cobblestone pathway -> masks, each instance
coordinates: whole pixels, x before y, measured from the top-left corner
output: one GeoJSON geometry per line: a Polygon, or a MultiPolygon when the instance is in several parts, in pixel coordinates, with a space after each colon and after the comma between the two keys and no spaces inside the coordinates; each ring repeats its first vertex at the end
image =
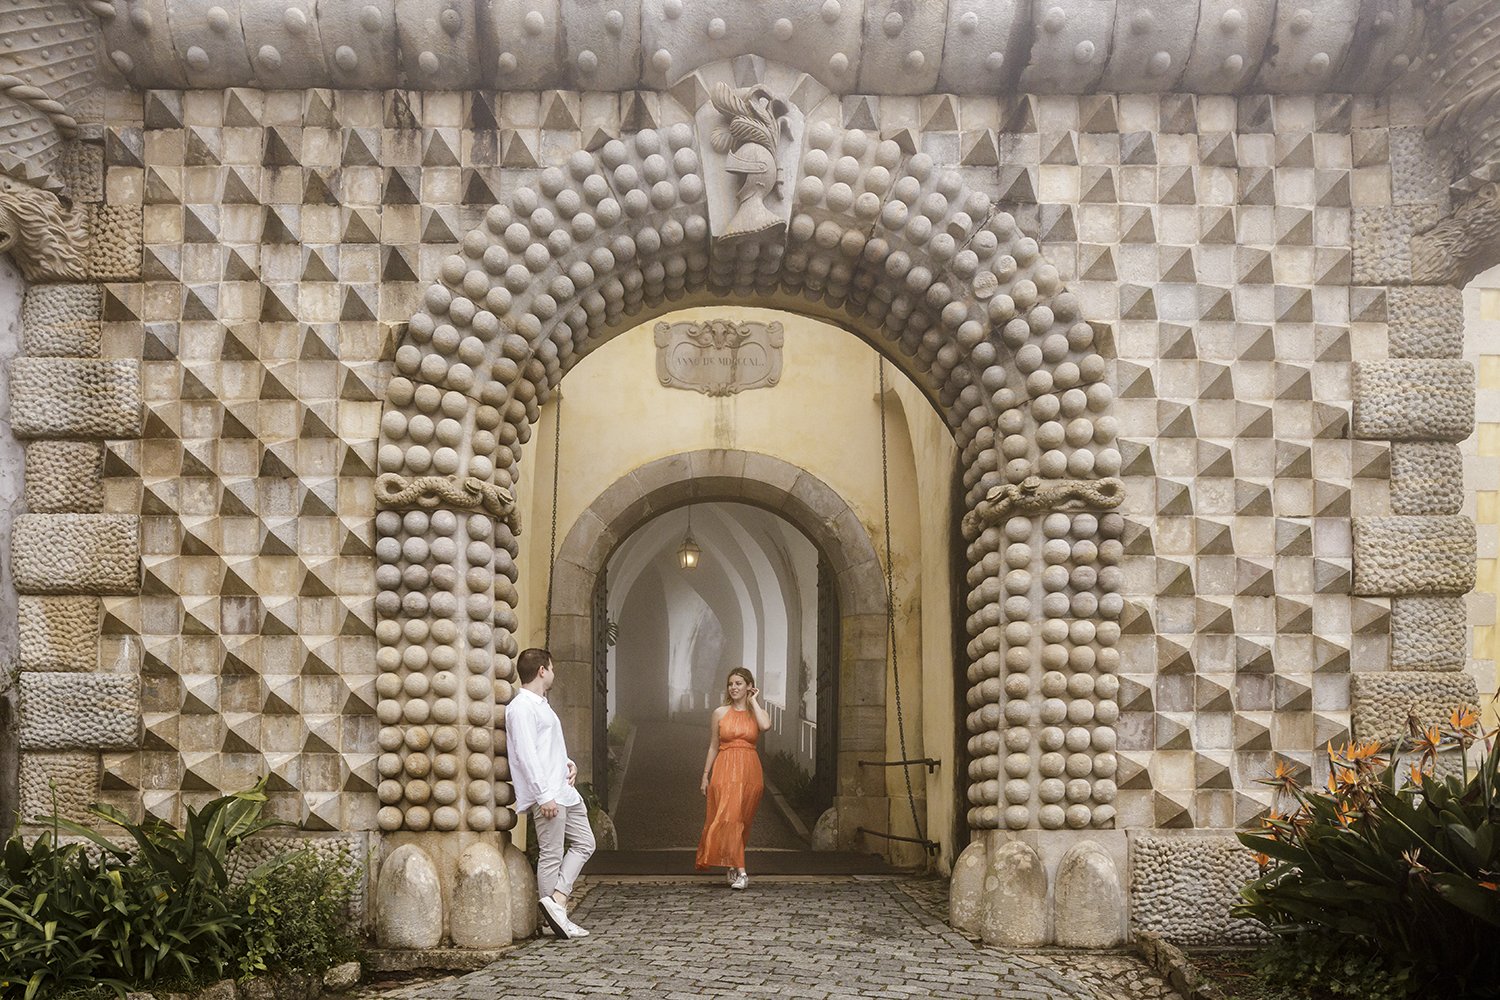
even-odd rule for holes
{"type": "Polygon", "coordinates": [[[1165,1000],[1176,996],[1138,960],[1128,955],[1042,951],[1018,953],[978,947],[943,924],[946,884],[936,879],[856,878],[812,881],[758,880],[742,895],[710,882],[597,881],[572,915],[593,932],[588,939],[566,942],[543,938],[524,945],[481,972],[385,994],[389,1000],[498,1000],[510,997],[564,998],[617,997],[687,1000],[700,997],[871,998],[1002,998],[1006,1000],[1165,1000]]]}

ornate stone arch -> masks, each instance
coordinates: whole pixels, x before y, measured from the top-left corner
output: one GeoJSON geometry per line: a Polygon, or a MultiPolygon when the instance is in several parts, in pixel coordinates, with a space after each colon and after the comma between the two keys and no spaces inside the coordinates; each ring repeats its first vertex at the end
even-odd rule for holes
{"type": "Polygon", "coordinates": [[[774,160],[787,175],[781,188],[751,191],[786,222],[739,232],[725,199],[746,200],[749,183],[735,193],[724,151],[706,143],[713,112],[700,112],[698,123],[644,131],[574,155],[495,207],[439,270],[397,353],[379,449],[377,533],[381,747],[405,763],[382,787],[381,830],[484,830],[511,825],[501,716],[514,676],[517,530],[511,491],[539,408],[578,357],[619,332],[686,304],[749,302],[835,320],[887,354],[937,403],[960,447],[967,510],[970,829],[1112,826],[1115,704],[1122,520],[1088,512],[1118,505],[1121,496],[1106,364],[1078,302],[1011,216],[924,153],[906,154],[896,142],[820,123],[804,129],[793,107],[774,160]],[[428,769],[448,775],[444,802],[434,799],[428,769]]]}

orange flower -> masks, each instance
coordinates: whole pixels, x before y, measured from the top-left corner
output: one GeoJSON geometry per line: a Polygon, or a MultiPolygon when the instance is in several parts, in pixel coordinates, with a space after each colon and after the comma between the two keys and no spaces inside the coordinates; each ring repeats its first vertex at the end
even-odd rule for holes
{"type": "Polygon", "coordinates": [[[1483,888],[1493,891],[1500,891],[1500,884],[1490,881],[1482,881],[1477,883],[1483,888]]]}
{"type": "Polygon", "coordinates": [[[1438,725],[1431,725],[1417,735],[1413,742],[1412,751],[1427,755],[1436,754],[1440,749],[1442,741],[1442,735],[1438,725]]]}
{"type": "Polygon", "coordinates": [[[1466,706],[1453,709],[1450,713],[1449,720],[1454,729],[1462,732],[1469,733],[1478,726],[1478,716],[1466,706]]]}
{"type": "Polygon", "coordinates": [[[1352,763],[1358,761],[1377,757],[1381,749],[1381,743],[1374,741],[1357,744],[1348,752],[1347,760],[1352,763]]]}
{"type": "Polygon", "coordinates": [[[1284,759],[1278,759],[1275,763],[1273,775],[1268,779],[1264,779],[1263,783],[1276,788],[1281,792],[1288,794],[1294,794],[1300,787],[1300,783],[1296,777],[1295,766],[1290,762],[1284,759]]]}
{"type": "Polygon", "coordinates": [[[1269,856],[1263,853],[1252,853],[1252,857],[1260,868],[1267,868],[1271,864],[1271,860],[1269,856]]]}
{"type": "Polygon", "coordinates": [[[1409,780],[1412,785],[1420,787],[1425,773],[1417,763],[1413,763],[1408,766],[1410,766],[1409,780]]]}

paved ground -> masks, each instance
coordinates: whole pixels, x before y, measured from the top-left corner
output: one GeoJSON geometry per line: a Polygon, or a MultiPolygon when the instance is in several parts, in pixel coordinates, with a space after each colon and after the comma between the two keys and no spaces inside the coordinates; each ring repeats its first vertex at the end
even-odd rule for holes
{"type": "Polygon", "coordinates": [[[511,997],[565,998],[612,997],[688,1000],[701,997],[783,997],[810,1000],[845,997],[890,998],[1000,998],[1004,1000],[1167,1000],[1176,996],[1131,955],[1044,951],[1016,953],[978,947],[944,925],[946,885],[939,879],[882,877],[808,881],[761,879],[741,894],[709,881],[594,881],[572,915],[594,933],[587,939],[564,942],[546,938],[529,941],[483,971],[385,994],[390,1000],[499,1000],[511,997]]]}
{"type": "MultiPolygon", "coordinates": [[[[707,712],[701,726],[657,720],[644,720],[638,726],[621,793],[619,807],[614,817],[621,850],[654,850],[666,848],[696,848],[704,822],[706,801],[699,788],[708,740],[707,712]]],[[[768,797],[763,799],[751,828],[749,847],[764,849],[807,849],[768,797]]]]}

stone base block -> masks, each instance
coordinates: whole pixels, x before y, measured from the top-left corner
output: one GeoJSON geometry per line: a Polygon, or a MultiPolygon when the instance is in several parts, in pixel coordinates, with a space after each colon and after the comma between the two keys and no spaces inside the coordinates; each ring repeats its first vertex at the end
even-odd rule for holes
{"type": "Polygon", "coordinates": [[[1455,360],[1412,360],[1403,359],[1355,363],[1354,372],[1352,432],[1356,438],[1401,441],[1462,441],[1473,431],[1475,416],[1475,376],[1472,364],[1455,360]]]}
{"type": "Polygon", "coordinates": [[[1459,706],[1477,708],[1478,694],[1476,680],[1465,674],[1443,672],[1402,671],[1356,674],[1352,678],[1351,707],[1353,737],[1358,740],[1394,741],[1409,733],[1408,718],[1413,715],[1423,724],[1446,721],[1450,712],[1459,706]]]}
{"type": "Polygon", "coordinates": [[[13,571],[16,589],[23,594],[129,594],[139,591],[140,519],[135,515],[28,514],[17,517],[12,536],[13,571]]]}
{"type": "Polygon", "coordinates": [[[65,357],[84,358],[97,357],[100,351],[101,331],[102,286],[95,284],[41,284],[28,289],[22,307],[23,341],[25,354],[34,357],[65,357]]]}
{"type": "Polygon", "coordinates": [[[87,596],[21,596],[18,605],[18,663],[23,671],[90,671],[96,668],[98,655],[100,603],[99,598],[87,596]]]}
{"type": "Polygon", "coordinates": [[[21,701],[20,745],[23,750],[111,749],[132,747],[138,745],[141,721],[140,684],[138,676],[122,674],[37,673],[21,675],[19,683],[21,701]]]}
{"type": "Polygon", "coordinates": [[[21,357],[11,362],[12,424],[16,437],[87,439],[134,438],[140,433],[142,410],[140,363],[134,360],[83,360],[21,357]]]}
{"type": "Polygon", "coordinates": [[[28,510],[33,513],[53,512],[97,513],[103,511],[103,486],[101,477],[104,446],[99,442],[38,440],[27,443],[25,451],[25,476],[24,491],[28,510]]]}
{"type": "Polygon", "coordinates": [[[1469,638],[1466,602],[1462,597],[1424,597],[1408,596],[1393,598],[1391,605],[1391,666],[1393,670],[1462,670],[1467,662],[1469,638]]]}
{"type": "Polygon", "coordinates": [[[1465,594],[1475,585],[1476,533],[1472,520],[1465,516],[1450,515],[1429,517],[1407,516],[1353,518],[1353,592],[1360,595],[1465,594]]]}
{"type": "Polygon", "coordinates": [[[1404,358],[1457,358],[1463,354],[1463,295],[1460,289],[1444,285],[1391,286],[1388,293],[1388,323],[1390,356],[1404,358]]]}
{"type": "Polygon", "coordinates": [[[40,818],[55,815],[78,823],[90,820],[89,806],[99,800],[99,754],[87,751],[70,751],[54,753],[23,753],[20,762],[20,822],[28,824],[38,823],[40,818]]]}
{"type": "Polygon", "coordinates": [[[1153,932],[1174,943],[1195,945],[1249,943],[1264,937],[1257,924],[1229,916],[1229,909],[1238,901],[1240,888],[1260,873],[1257,864],[1230,832],[1219,834],[1170,836],[1136,835],[1131,841],[1131,930],[1153,932]]]}
{"type": "Polygon", "coordinates": [[[1391,509],[1395,514],[1426,515],[1459,513],[1463,504],[1463,460],[1458,444],[1435,442],[1394,443],[1391,450],[1391,509]]]}

